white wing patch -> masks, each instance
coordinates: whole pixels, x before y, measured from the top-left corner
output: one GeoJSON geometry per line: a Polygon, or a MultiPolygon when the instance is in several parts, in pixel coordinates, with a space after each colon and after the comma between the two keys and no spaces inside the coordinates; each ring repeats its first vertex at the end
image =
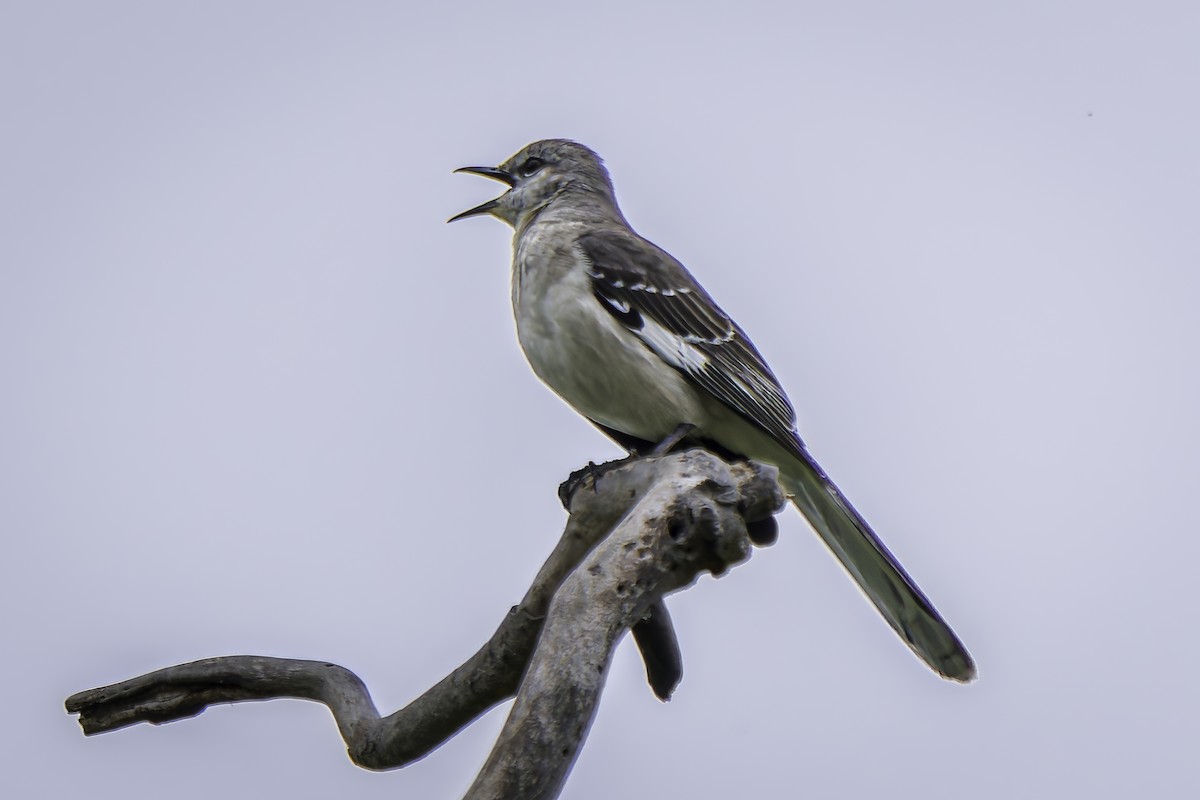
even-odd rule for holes
{"type": "Polygon", "coordinates": [[[665,328],[652,318],[643,317],[643,325],[639,330],[633,331],[646,345],[662,359],[676,368],[690,373],[697,374],[703,371],[710,361],[707,355],[694,346],[695,337],[682,337],[665,328]]]}
{"type": "Polygon", "coordinates": [[[605,295],[604,300],[620,313],[627,314],[631,311],[632,306],[628,301],[618,298],[605,295]]]}
{"type": "Polygon", "coordinates": [[[681,265],[664,252],[628,231],[596,231],[582,234],[577,242],[595,298],[627,331],[637,337],[654,355],[689,378],[694,384],[766,432],[787,448],[800,453],[803,447],[794,430],[795,416],[789,401],[754,346],[718,305],[699,288],[681,265]]]}

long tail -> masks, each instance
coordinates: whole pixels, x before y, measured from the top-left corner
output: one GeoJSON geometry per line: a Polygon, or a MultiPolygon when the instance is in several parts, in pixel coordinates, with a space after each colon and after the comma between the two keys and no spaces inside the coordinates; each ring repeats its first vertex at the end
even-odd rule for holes
{"type": "Polygon", "coordinates": [[[976,667],[966,648],[894,557],[813,459],[804,452],[805,458],[781,468],[781,481],[795,504],[891,626],[920,658],[943,677],[967,683],[976,677],[976,667]]]}

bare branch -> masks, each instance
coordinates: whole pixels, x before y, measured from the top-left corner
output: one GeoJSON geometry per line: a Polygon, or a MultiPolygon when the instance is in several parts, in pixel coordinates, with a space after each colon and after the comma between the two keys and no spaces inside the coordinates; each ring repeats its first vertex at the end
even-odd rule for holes
{"type": "MultiPolygon", "coordinates": [[[[744,498],[736,472],[710,454],[694,450],[661,472],[661,478],[622,520],[615,529],[563,583],[552,602],[548,618],[511,713],[487,762],[466,796],[467,800],[487,800],[518,797],[530,800],[556,798],[592,722],[613,650],[623,634],[666,594],[688,586],[704,571],[720,574],[749,555],[751,543],[739,506],[744,498]]],[[[781,499],[776,492],[771,511],[777,509],[781,499]]],[[[762,477],[752,470],[740,477],[762,477]]]]}
{"type": "MultiPolygon", "coordinates": [[[[753,531],[778,510],[783,501],[770,468],[741,464],[731,467],[707,452],[695,450],[680,454],[635,459],[588,470],[564,492],[571,513],[563,535],[521,602],[510,611],[490,640],[460,667],[401,710],[381,719],[364,684],[348,669],[326,662],[247,656],[213,658],[172,667],[70,697],[65,704],[88,736],[142,722],[157,724],[193,716],[214,704],[287,697],[315,700],[330,707],[353,762],[369,769],[395,769],[422,757],[494,705],[514,695],[529,664],[528,676],[495,750],[469,797],[507,797],[506,788],[546,769],[537,797],[553,797],[568,771],[591,720],[611,652],[623,632],[658,607],[663,595],[689,584],[702,569],[718,573],[747,555],[746,524],[753,531]],[[545,620],[547,629],[534,653],[545,620]]],[[[665,615],[656,625],[671,624],[665,615]]]]}

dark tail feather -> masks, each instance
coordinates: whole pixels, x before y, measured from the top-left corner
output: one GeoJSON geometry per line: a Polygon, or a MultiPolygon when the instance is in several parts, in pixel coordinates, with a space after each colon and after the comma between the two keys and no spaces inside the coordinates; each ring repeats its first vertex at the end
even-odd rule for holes
{"type": "Polygon", "coordinates": [[[920,658],[943,677],[962,682],[969,682],[977,676],[974,662],[961,641],[863,519],[816,463],[807,456],[781,470],[781,481],[795,504],[891,626],[920,658]]]}

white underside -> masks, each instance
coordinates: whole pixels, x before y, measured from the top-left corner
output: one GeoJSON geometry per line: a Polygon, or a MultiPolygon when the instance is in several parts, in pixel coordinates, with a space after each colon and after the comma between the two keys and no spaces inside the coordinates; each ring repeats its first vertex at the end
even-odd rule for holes
{"type": "MultiPolygon", "coordinates": [[[[596,422],[649,441],[658,441],[686,421],[702,428],[712,422],[711,403],[680,373],[665,362],[603,308],[594,296],[581,254],[562,243],[574,240],[561,229],[548,236],[547,225],[536,225],[518,242],[513,273],[513,300],[519,341],[536,375],[569,404],[596,422]]],[[[554,229],[571,223],[556,223],[554,229]]]]}

